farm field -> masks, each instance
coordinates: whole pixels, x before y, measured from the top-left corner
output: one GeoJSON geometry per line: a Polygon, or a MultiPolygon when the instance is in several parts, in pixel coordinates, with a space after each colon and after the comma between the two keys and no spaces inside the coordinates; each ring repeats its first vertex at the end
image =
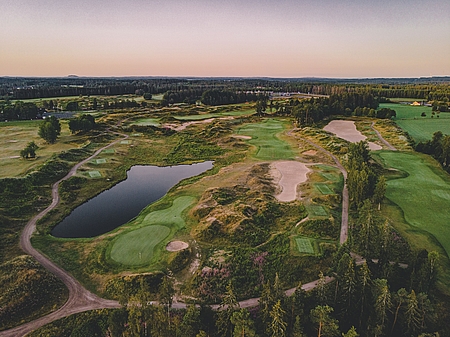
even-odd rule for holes
{"type": "Polygon", "coordinates": [[[261,123],[248,124],[238,130],[238,134],[241,135],[251,137],[248,141],[251,145],[254,145],[257,149],[254,157],[260,160],[270,160],[291,159],[295,159],[295,154],[290,145],[286,142],[280,139],[277,135],[284,131],[285,127],[283,121],[272,119],[268,119],[261,123]]]}
{"type": "Polygon", "coordinates": [[[389,180],[388,179],[386,197],[399,206],[403,210],[405,221],[414,229],[427,232],[434,236],[436,240],[440,243],[449,256],[450,254],[450,226],[448,222],[450,218],[450,209],[448,206],[450,202],[450,178],[438,165],[434,160],[427,156],[411,152],[405,153],[381,151],[379,155],[385,165],[406,173],[406,177],[389,180]]]}
{"type": "Polygon", "coordinates": [[[389,108],[394,110],[398,113],[395,122],[413,138],[416,142],[430,140],[436,131],[440,131],[444,134],[450,134],[450,113],[440,113],[438,119],[437,117],[431,118],[432,108],[424,106],[415,106],[396,104],[389,103],[391,104],[380,104],[380,108],[389,108]],[[422,112],[426,112],[426,117],[421,117],[422,112]]]}

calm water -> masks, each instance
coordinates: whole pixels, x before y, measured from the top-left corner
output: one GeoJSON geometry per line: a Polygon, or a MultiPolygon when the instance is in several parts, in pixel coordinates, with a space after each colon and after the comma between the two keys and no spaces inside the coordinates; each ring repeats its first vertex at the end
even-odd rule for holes
{"type": "Polygon", "coordinates": [[[151,203],[159,199],[167,193],[167,191],[183,179],[198,175],[213,167],[213,161],[208,161],[203,163],[165,167],[149,166],[133,166],[127,173],[127,179],[119,183],[110,189],[103,192],[78,207],[67,217],[52,230],[52,235],[56,237],[67,238],[84,238],[93,237],[110,231],[127,222],[139,214],[142,209],[151,203]]]}

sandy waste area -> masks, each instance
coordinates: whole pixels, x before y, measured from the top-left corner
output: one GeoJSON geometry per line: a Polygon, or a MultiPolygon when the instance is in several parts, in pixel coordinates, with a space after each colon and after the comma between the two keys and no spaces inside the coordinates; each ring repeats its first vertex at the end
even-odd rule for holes
{"type": "Polygon", "coordinates": [[[183,250],[189,247],[188,243],[181,241],[172,241],[168,243],[165,250],[173,252],[183,250]]]}
{"type": "MultiPolygon", "coordinates": [[[[356,129],[356,125],[353,121],[339,120],[334,120],[324,127],[324,131],[330,132],[334,134],[338,137],[348,141],[354,143],[367,139],[361,132],[356,129]]],[[[372,142],[368,142],[370,150],[381,150],[382,148],[381,146],[372,142]]]]}
{"type": "Polygon", "coordinates": [[[307,174],[311,171],[306,165],[306,164],[294,161],[277,161],[273,163],[272,162],[270,172],[272,177],[274,181],[278,185],[281,192],[275,196],[278,200],[284,202],[288,202],[293,201],[297,199],[297,186],[307,180],[307,174]]]}

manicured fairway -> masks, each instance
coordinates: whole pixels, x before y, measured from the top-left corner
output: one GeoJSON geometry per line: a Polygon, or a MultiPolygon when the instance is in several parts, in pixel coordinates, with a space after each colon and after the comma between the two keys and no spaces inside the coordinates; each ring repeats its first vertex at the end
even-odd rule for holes
{"type": "Polygon", "coordinates": [[[425,141],[431,139],[434,132],[439,131],[443,132],[445,134],[450,134],[450,113],[440,113],[438,118],[436,114],[434,118],[431,118],[432,114],[432,108],[424,106],[414,106],[399,104],[380,104],[380,108],[389,108],[395,110],[397,114],[395,121],[402,129],[409,133],[410,136],[416,141],[425,141]],[[421,117],[422,112],[426,112],[426,117],[421,117]]]}
{"type": "Polygon", "coordinates": [[[238,134],[248,136],[249,136],[253,139],[247,141],[251,144],[257,147],[257,153],[254,155],[257,159],[264,160],[294,159],[295,155],[290,145],[276,136],[285,130],[284,123],[274,119],[268,119],[260,123],[255,123],[246,125],[238,130],[238,134]]]}
{"type": "Polygon", "coordinates": [[[170,234],[170,230],[167,226],[154,225],[141,228],[119,237],[119,238],[113,245],[110,255],[113,260],[124,265],[139,265],[150,262],[154,252],[155,247],[170,234]]]}
{"type": "Polygon", "coordinates": [[[326,210],[320,205],[305,205],[305,207],[307,211],[310,216],[328,216],[328,214],[326,210]]]}
{"type": "Polygon", "coordinates": [[[113,260],[125,265],[138,265],[150,262],[153,256],[155,247],[163,240],[168,237],[173,229],[176,230],[185,226],[185,222],[181,215],[183,211],[195,201],[195,197],[183,196],[175,199],[170,207],[162,210],[154,211],[144,216],[139,216],[135,222],[142,227],[135,230],[122,234],[113,244],[110,255],[113,260]]]}
{"type": "Polygon", "coordinates": [[[430,157],[417,153],[407,152],[409,153],[391,152],[384,151],[379,154],[387,167],[391,167],[408,173],[408,177],[390,180],[387,183],[387,188],[386,197],[397,204],[403,210],[405,219],[409,224],[433,235],[441,244],[449,256],[450,253],[450,178],[430,157]]]}
{"type": "Polygon", "coordinates": [[[329,187],[328,185],[324,184],[316,183],[315,186],[322,194],[327,195],[335,194],[329,187]]]}
{"type": "Polygon", "coordinates": [[[311,254],[315,254],[315,251],[312,244],[310,238],[300,237],[295,238],[295,239],[297,246],[299,252],[302,253],[311,254]]]}
{"type": "Polygon", "coordinates": [[[174,200],[172,206],[168,208],[161,210],[155,211],[148,214],[142,221],[142,225],[147,226],[145,225],[162,224],[167,225],[171,227],[175,226],[179,229],[185,226],[185,222],[181,215],[184,210],[188,207],[195,201],[195,197],[186,196],[182,196],[184,197],[179,197],[174,200]]]}

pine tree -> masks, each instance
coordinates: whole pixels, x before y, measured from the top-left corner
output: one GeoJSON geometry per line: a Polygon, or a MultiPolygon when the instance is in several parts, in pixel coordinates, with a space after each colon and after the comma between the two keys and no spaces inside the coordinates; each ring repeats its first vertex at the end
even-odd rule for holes
{"type": "Polygon", "coordinates": [[[254,328],[254,324],[250,317],[249,311],[243,308],[239,310],[234,312],[231,317],[231,322],[234,326],[233,337],[255,337],[256,333],[254,328]]]}
{"type": "Polygon", "coordinates": [[[339,328],[338,321],[330,316],[333,311],[332,307],[326,305],[324,306],[316,306],[310,313],[311,317],[311,321],[317,326],[318,335],[316,336],[321,337],[321,336],[328,337],[339,336],[339,328]]]}
{"type": "Polygon", "coordinates": [[[286,332],[287,324],[284,319],[284,317],[286,313],[283,309],[281,305],[281,301],[279,299],[275,304],[270,312],[271,322],[269,325],[268,330],[269,336],[274,337],[284,337],[286,336],[286,332]]]}

